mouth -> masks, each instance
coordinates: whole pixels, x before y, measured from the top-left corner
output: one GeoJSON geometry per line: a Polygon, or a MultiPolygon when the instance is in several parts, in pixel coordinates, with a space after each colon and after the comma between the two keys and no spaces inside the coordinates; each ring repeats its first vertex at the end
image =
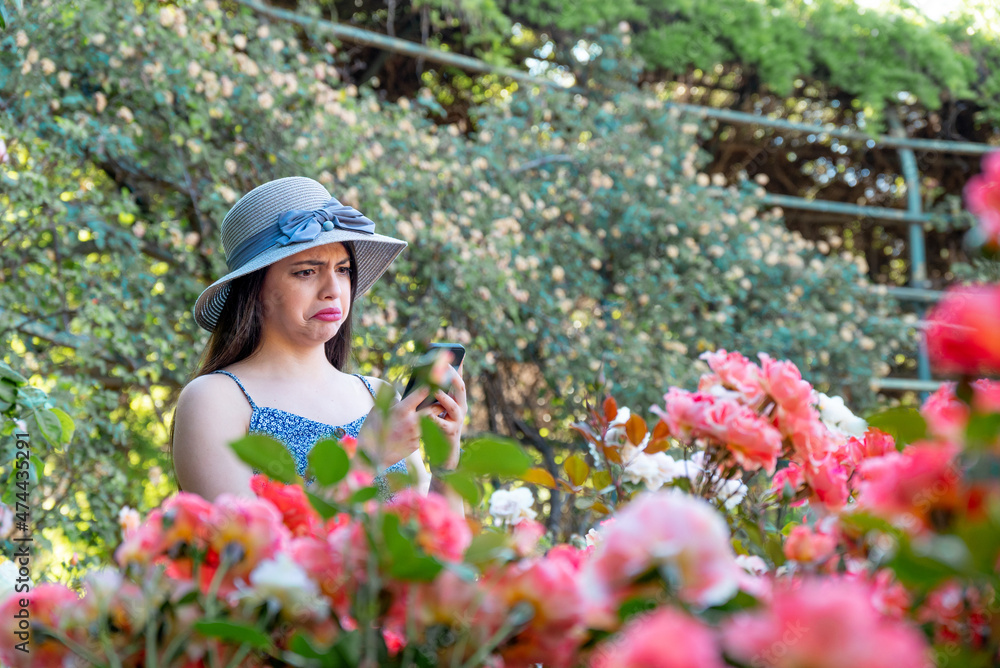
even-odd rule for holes
{"type": "Polygon", "coordinates": [[[313,315],[311,319],[329,322],[339,321],[343,316],[341,309],[328,308],[320,311],[313,315]]]}

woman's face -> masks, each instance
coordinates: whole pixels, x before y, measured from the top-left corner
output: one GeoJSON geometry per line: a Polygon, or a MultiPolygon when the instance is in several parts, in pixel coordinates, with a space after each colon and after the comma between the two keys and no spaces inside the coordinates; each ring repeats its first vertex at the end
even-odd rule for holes
{"type": "Polygon", "coordinates": [[[279,261],[270,266],[265,275],[261,296],[264,316],[263,331],[265,337],[276,337],[300,344],[322,344],[334,337],[348,316],[351,305],[351,268],[347,248],[340,242],[306,250],[279,261]]]}

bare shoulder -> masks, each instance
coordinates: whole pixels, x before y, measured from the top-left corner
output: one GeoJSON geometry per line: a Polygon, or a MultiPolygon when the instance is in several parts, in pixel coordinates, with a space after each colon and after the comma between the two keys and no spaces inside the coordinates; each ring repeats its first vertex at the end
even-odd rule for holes
{"type": "Polygon", "coordinates": [[[241,407],[245,407],[245,412],[249,416],[251,409],[248,401],[242,390],[233,379],[223,374],[208,374],[193,378],[182,390],[178,399],[178,411],[183,406],[185,410],[204,411],[226,410],[241,413],[241,407]]]}
{"type": "Polygon", "coordinates": [[[185,491],[196,493],[210,500],[224,492],[245,495],[251,495],[249,483],[252,472],[229,447],[229,443],[243,436],[247,431],[252,411],[248,402],[239,387],[232,379],[221,374],[207,374],[193,379],[180,393],[174,418],[173,461],[179,487],[185,491]]]}
{"type": "Polygon", "coordinates": [[[376,395],[381,391],[383,387],[388,387],[395,394],[397,401],[400,396],[395,386],[384,379],[372,376],[363,376],[371,385],[376,394],[376,395]]]}

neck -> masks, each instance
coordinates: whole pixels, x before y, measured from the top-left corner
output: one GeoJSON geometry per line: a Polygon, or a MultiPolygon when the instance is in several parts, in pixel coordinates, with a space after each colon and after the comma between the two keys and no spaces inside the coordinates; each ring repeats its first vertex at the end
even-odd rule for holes
{"type": "Polygon", "coordinates": [[[285,339],[273,336],[268,336],[265,331],[259,348],[252,357],[254,366],[266,375],[289,377],[305,380],[322,378],[327,376],[332,366],[326,356],[324,343],[308,345],[295,345],[285,339]]]}

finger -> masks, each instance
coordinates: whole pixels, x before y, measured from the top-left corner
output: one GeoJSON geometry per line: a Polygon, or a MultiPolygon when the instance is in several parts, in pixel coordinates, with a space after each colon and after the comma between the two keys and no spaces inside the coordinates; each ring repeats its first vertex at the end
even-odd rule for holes
{"type": "Polygon", "coordinates": [[[413,410],[422,400],[428,396],[430,389],[428,386],[421,386],[412,392],[399,402],[397,405],[400,409],[408,412],[413,410]]]}
{"type": "MultiPolygon", "coordinates": [[[[457,419],[461,418],[461,411],[459,403],[449,395],[442,391],[438,391],[435,395],[437,402],[452,418],[457,419]]],[[[436,413],[440,413],[439,409],[436,413]]]]}

